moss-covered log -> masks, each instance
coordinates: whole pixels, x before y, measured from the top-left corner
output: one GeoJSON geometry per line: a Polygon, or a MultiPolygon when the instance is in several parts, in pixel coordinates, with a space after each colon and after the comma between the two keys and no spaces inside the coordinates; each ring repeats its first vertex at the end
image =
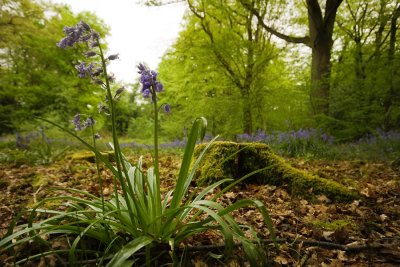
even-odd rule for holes
{"type": "MultiPolygon", "coordinates": [[[[75,161],[87,161],[93,163],[95,163],[96,158],[94,152],[88,151],[84,152],[78,152],[67,156],[66,158],[75,161]]],[[[104,151],[106,152],[101,152],[102,155],[107,158],[110,162],[114,162],[115,160],[115,156],[114,151],[104,151]]]]}
{"type": "MultiPolygon", "coordinates": [[[[196,182],[200,185],[209,184],[224,178],[230,178],[237,179],[256,170],[268,168],[251,176],[244,181],[247,183],[270,184],[279,186],[285,184],[287,184],[293,195],[300,195],[310,199],[313,196],[323,194],[332,200],[341,201],[350,201],[359,198],[359,194],[332,180],[322,178],[291,167],[283,158],[273,153],[267,145],[260,143],[215,142],[208,150],[196,172],[196,182]]],[[[205,144],[199,144],[194,151],[196,158],[205,147],[205,144]]]]}

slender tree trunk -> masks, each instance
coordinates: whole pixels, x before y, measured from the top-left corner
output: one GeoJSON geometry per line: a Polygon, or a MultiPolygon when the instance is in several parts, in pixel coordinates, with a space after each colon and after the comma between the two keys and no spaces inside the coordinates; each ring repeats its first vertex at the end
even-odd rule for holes
{"type": "Polygon", "coordinates": [[[243,105],[242,109],[243,113],[243,132],[249,134],[251,134],[253,131],[252,109],[251,105],[250,94],[249,90],[243,89],[242,89],[241,93],[243,100],[243,105]]]}
{"type": "Polygon", "coordinates": [[[391,116],[391,112],[393,105],[393,103],[400,100],[400,91],[395,89],[394,82],[394,78],[396,70],[394,66],[395,49],[396,41],[397,25],[397,21],[400,16],[400,4],[393,13],[391,21],[390,34],[390,38],[388,54],[388,65],[390,69],[389,91],[387,95],[386,100],[384,103],[385,112],[384,119],[384,125],[383,125],[385,129],[390,129],[392,125],[391,116]]]}

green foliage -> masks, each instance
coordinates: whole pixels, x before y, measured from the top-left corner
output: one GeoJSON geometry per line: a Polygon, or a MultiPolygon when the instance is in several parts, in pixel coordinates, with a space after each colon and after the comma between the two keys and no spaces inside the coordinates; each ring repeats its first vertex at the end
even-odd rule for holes
{"type": "MultiPolygon", "coordinates": [[[[226,138],[233,138],[235,134],[242,133],[247,120],[252,126],[252,131],[259,129],[280,129],[299,124],[308,118],[307,92],[302,84],[296,85],[293,79],[295,71],[289,70],[275,46],[270,43],[268,35],[255,25],[250,29],[256,37],[252,39],[247,34],[246,21],[250,16],[238,3],[223,7],[212,1],[203,1],[207,6],[206,11],[198,10],[208,16],[205,22],[192,14],[187,16],[185,29],[181,33],[176,43],[164,56],[159,68],[160,75],[169,89],[166,93],[169,103],[173,106],[172,119],[167,121],[164,126],[165,134],[171,138],[182,138],[185,127],[190,124],[191,116],[207,116],[210,125],[209,130],[212,135],[221,134],[226,138]],[[203,24],[207,24],[213,36],[212,42],[204,29],[203,24]],[[245,114],[246,107],[250,109],[248,115],[245,114]],[[241,16],[233,17],[235,12],[241,16]]],[[[195,1],[194,5],[202,1],[195,1]]]]}
{"type": "Polygon", "coordinates": [[[67,7],[51,4],[41,4],[28,0],[20,0],[16,1],[2,0],[1,4],[0,17],[0,63],[0,125],[0,134],[13,132],[32,123],[32,115],[59,119],[60,122],[67,122],[71,116],[79,110],[89,113],[94,111],[99,98],[95,94],[99,92],[99,88],[91,84],[87,81],[71,75],[76,72],[74,65],[78,63],[77,51],[81,48],[72,49],[65,54],[54,45],[61,38],[62,34],[59,29],[66,25],[73,25],[84,16],[103,35],[107,33],[107,29],[101,21],[92,14],[86,13],[75,15],[67,7]]]}

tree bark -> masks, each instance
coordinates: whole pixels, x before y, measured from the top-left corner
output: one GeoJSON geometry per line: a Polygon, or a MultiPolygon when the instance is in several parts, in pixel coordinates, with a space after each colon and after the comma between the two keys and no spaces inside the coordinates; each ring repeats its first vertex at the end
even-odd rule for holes
{"type": "Polygon", "coordinates": [[[283,34],[266,25],[258,11],[247,2],[245,0],[241,0],[241,3],[254,14],[265,29],[267,31],[279,38],[292,43],[301,43],[307,45],[312,49],[311,74],[312,87],[310,91],[310,100],[314,115],[323,114],[329,115],[329,100],[331,61],[331,53],[333,42],[332,36],[336,17],[337,9],[344,0],[326,0],[324,14],[317,0],[308,0],[306,1],[308,13],[308,22],[309,36],[301,37],[295,37],[283,34]]]}
{"type": "Polygon", "coordinates": [[[383,127],[387,130],[393,126],[392,123],[391,116],[393,104],[400,101],[400,92],[396,88],[394,84],[394,78],[396,70],[394,66],[395,49],[396,41],[396,35],[398,27],[397,24],[398,19],[400,16],[400,4],[394,11],[391,18],[390,37],[388,55],[388,65],[390,69],[390,80],[389,91],[386,98],[386,101],[384,101],[385,114],[384,117],[384,123],[383,127]]]}

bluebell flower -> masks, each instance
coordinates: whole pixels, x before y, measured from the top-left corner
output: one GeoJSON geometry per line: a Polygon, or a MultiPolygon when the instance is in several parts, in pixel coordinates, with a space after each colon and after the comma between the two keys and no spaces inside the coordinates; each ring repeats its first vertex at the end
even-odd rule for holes
{"type": "Polygon", "coordinates": [[[94,125],[95,125],[96,122],[92,116],[89,116],[84,123],[83,127],[84,125],[85,129],[86,127],[90,127],[94,125]]]}
{"type": "Polygon", "coordinates": [[[80,116],[81,116],[80,114],[76,114],[73,119],[72,122],[74,124],[76,132],[77,131],[79,131],[83,129],[83,128],[80,121],[80,116]]]}
{"type": "Polygon", "coordinates": [[[143,97],[145,98],[149,98],[150,94],[151,94],[150,89],[146,89],[141,93],[143,93],[143,97]]]}
{"type": "Polygon", "coordinates": [[[170,110],[170,105],[166,104],[164,106],[164,110],[166,113],[170,113],[171,109],[170,110]]]}
{"type": "Polygon", "coordinates": [[[95,39],[95,36],[98,36],[98,33],[94,32],[90,27],[88,24],[83,21],[80,21],[76,26],[72,27],[68,27],[68,26],[64,27],[64,32],[67,36],[62,39],[58,44],[57,42],[57,46],[61,48],[66,48],[69,46],[73,47],[72,46],[76,43],[81,42],[86,42],[93,38],[95,39]]]}
{"type": "Polygon", "coordinates": [[[140,83],[142,84],[142,88],[141,91],[143,95],[143,97],[147,98],[152,94],[158,92],[162,92],[163,90],[163,85],[157,80],[158,74],[155,70],[151,70],[146,66],[144,64],[140,63],[137,67],[138,67],[138,73],[141,74],[140,79],[140,83]]]}
{"type": "Polygon", "coordinates": [[[93,74],[93,69],[95,65],[92,63],[90,63],[87,67],[85,62],[82,62],[74,67],[78,70],[79,74],[78,74],[80,78],[85,78],[86,76],[87,75],[91,77],[93,74]]]}
{"type": "Polygon", "coordinates": [[[156,92],[162,92],[163,90],[163,85],[161,83],[157,82],[156,81],[155,88],[156,92]]]}

